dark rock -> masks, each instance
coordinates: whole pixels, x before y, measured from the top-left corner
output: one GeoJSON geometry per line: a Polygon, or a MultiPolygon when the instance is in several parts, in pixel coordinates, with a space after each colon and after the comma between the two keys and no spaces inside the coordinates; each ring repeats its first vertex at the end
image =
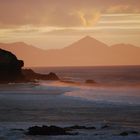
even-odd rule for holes
{"type": "Polygon", "coordinates": [[[101,129],[109,128],[110,126],[106,124],[107,125],[102,126],[101,129]]]}
{"type": "Polygon", "coordinates": [[[16,129],[10,129],[13,131],[24,131],[24,129],[18,129],[14,128],[16,129]]]}
{"type": "Polygon", "coordinates": [[[130,131],[131,134],[139,134],[139,132],[135,131],[130,131]]]}
{"type": "Polygon", "coordinates": [[[93,126],[91,127],[86,127],[87,130],[90,130],[95,129],[97,128],[93,126]]]}
{"type": "Polygon", "coordinates": [[[61,82],[69,84],[76,84],[76,82],[72,81],[65,80],[61,80],[61,82]]]}
{"type": "Polygon", "coordinates": [[[48,74],[40,74],[35,72],[31,69],[23,69],[22,71],[23,75],[27,78],[25,79],[36,80],[59,80],[59,78],[56,74],[51,72],[48,74]]]}
{"type": "Polygon", "coordinates": [[[11,52],[0,49],[0,83],[18,82],[35,82],[35,80],[59,80],[59,78],[55,73],[43,74],[36,73],[31,69],[24,69],[22,70],[23,65],[24,67],[24,62],[22,60],[18,60],[16,56],[13,54],[11,52]]]}
{"type": "Polygon", "coordinates": [[[69,132],[71,131],[80,129],[79,130],[85,129],[83,130],[91,130],[96,129],[93,125],[92,127],[82,126],[76,125],[68,127],[65,127],[61,128],[63,127],[53,126],[46,126],[42,125],[44,126],[39,127],[41,126],[37,126],[29,127],[27,133],[25,134],[30,135],[76,135],[79,133],[75,132],[69,132]]]}
{"type": "Polygon", "coordinates": [[[11,52],[0,49],[0,83],[14,82],[23,80],[24,78],[23,74],[22,76],[21,68],[24,66],[24,62],[22,60],[18,60],[17,57],[13,54],[11,52]]]}
{"type": "Polygon", "coordinates": [[[30,135],[70,135],[70,133],[69,133],[63,128],[55,126],[41,126],[43,127],[36,126],[32,126],[34,127],[30,127],[28,130],[27,134],[30,135]]]}
{"type": "Polygon", "coordinates": [[[74,126],[66,127],[64,128],[67,130],[80,129],[90,130],[91,129],[96,129],[94,126],[90,127],[83,126],[75,125],[74,126]]]}
{"type": "Polygon", "coordinates": [[[93,80],[88,79],[88,80],[85,81],[85,83],[89,84],[93,84],[97,83],[93,80]]]}
{"type": "Polygon", "coordinates": [[[123,132],[119,134],[122,136],[128,136],[128,132],[123,132]]]}
{"type": "Polygon", "coordinates": [[[0,49],[0,83],[18,82],[35,82],[35,80],[59,80],[59,78],[55,73],[43,74],[36,73],[31,69],[24,69],[22,70],[23,65],[24,67],[24,62],[22,60],[18,60],[16,56],[13,54],[11,52],[0,49]]]}
{"type": "Polygon", "coordinates": [[[123,131],[125,132],[121,132],[120,135],[122,136],[126,136],[130,134],[135,134],[136,135],[140,133],[136,131],[123,131]]]}
{"type": "Polygon", "coordinates": [[[47,75],[42,75],[45,76],[46,76],[46,80],[59,80],[59,78],[55,73],[51,72],[47,75]]]}

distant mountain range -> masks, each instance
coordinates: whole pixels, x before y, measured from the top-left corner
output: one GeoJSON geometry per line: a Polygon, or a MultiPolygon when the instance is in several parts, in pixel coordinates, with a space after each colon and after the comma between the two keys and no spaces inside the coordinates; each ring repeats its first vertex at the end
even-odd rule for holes
{"type": "Polygon", "coordinates": [[[67,47],[61,49],[49,50],[45,50],[20,42],[5,44],[7,43],[0,43],[0,48],[11,51],[12,52],[18,57],[18,59],[24,60],[25,64],[25,66],[86,66],[107,65],[140,65],[140,48],[130,44],[118,44],[111,46],[109,46],[91,37],[87,36],[67,47]]]}

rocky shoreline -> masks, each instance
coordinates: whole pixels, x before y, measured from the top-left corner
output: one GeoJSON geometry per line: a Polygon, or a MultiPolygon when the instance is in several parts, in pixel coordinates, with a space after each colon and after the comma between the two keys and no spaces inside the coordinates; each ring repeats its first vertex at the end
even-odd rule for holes
{"type": "Polygon", "coordinates": [[[22,69],[22,74],[24,75],[25,79],[29,80],[28,81],[32,80],[30,81],[39,80],[61,80],[59,78],[55,73],[51,72],[48,74],[42,74],[34,72],[32,69],[22,69]]]}
{"type": "Polygon", "coordinates": [[[53,125],[49,126],[45,125],[39,126],[33,126],[26,129],[13,129],[11,130],[21,131],[26,135],[38,136],[41,135],[46,136],[44,135],[48,136],[52,136],[67,135],[74,135],[72,136],[78,135],[85,130],[91,132],[91,131],[93,132],[95,131],[94,135],[96,136],[98,135],[102,135],[98,132],[102,131],[106,131],[115,130],[114,132],[115,134],[113,135],[125,137],[126,136],[132,135],[139,136],[140,132],[134,129],[132,130],[133,129],[128,129],[124,128],[124,131],[122,128],[120,131],[116,129],[112,126],[108,124],[105,124],[100,127],[101,128],[97,128],[94,126],[90,126],[90,127],[82,125],[76,125],[64,127],[57,126],[53,125]]]}

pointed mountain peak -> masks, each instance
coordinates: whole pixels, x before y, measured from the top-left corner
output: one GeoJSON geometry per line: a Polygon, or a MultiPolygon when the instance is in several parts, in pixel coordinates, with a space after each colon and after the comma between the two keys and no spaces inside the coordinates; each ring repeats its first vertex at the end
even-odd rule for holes
{"type": "Polygon", "coordinates": [[[82,40],[86,40],[88,41],[93,40],[91,41],[95,40],[97,40],[90,36],[86,36],[81,39],[82,40]]]}
{"type": "Polygon", "coordinates": [[[82,39],[94,39],[92,37],[87,35],[88,36],[86,36],[82,39]]]}
{"type": "Polygon", "coordinates": [[[109,46],[104,43],[95,39],[95,38],[89,36],[85,36],[85,37],[81,39],[76,42],[75,42],[69,46],[62,49],[67,50],[65,49],[69,50],[73,49],[71,50],[76,49],[85,49],[85,50],[89,49],[93,48],[91,49],[96,48],[107,47],[109,46]]]}
{"type": "Polygon", "coordinates": [[[104,45],[102,44],[106,45],[106,44],[90,36],[86,36],[84,37],[77,42],[83,43],[92,44],[93,45],[97,45],[101,44],[104,45]]]}
{"type": "Polygon", "coordinates": [[[75,43],[78,45],[80,45],[81,43],[81,47],[83,43],[84,46],[108,46],[106,44],[90,36],[86,36],[75,43]]]}

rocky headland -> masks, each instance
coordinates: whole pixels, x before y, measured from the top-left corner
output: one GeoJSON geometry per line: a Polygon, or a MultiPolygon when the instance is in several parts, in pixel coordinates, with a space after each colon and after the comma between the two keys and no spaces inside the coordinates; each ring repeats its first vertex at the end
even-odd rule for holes
{"type": "Polygon", "coordinates": [[[0,83],[8,83],[13,82],[17,83],[22,82],[31,82],[31,81],[33,82],[37,80],[59,80],[59,78],[56,74],[51,72],[48,74],[42,74],[36,73],[31,69],[23,69],[24,63],[24,61],[22,60],[18,60],[16,56],[12,53],[8,51],[1,49],[0,50],[0,83]]]}

